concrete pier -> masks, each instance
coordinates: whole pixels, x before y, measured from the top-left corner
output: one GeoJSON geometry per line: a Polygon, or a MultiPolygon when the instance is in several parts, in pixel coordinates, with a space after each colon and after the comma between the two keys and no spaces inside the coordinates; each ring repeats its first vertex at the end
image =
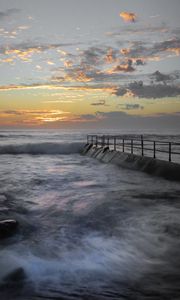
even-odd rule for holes
{"type": "Polygon", "coordinates": [[[153,175],[162,177],[167,179],[172,180],[180,181],[180,164],[153,158],[142,156],[137,155],[129,153],[121,152],[114,150],[110,150],[108,146],[101,147],[88,143],[84,147],[82,154],[93,158],[106,163],[111,163],[129,169],[142,171],[153,175]]]}

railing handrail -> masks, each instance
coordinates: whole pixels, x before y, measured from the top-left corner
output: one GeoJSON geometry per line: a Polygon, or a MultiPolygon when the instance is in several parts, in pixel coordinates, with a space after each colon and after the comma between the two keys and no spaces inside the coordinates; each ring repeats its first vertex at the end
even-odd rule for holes
{"type": "Polygon", "coordinates": [[[116,135],[102,135],[91,134],[87,135],[87,142],[90,143],[95,144],[97,147],[98,145],[105,146],[113,146],[114,150],[116,150],[118,146],[122,146],[122,152],[125,152],[125,148],[126,148],[130,149],[130,153],[133,154],[135,149],[137,149],[141,150],[141,156],[144,156],[144,152],[146,151],[150,151],[153,153],[153,157],[156,158],[156,154],[159,153],[164,153],[168,154],[168,160],[172,162],[172,155],[179,155],[180,157],[180,152],[177,151],[177,149],[173,149],[174,146],[180,146],[180,142],[168,141],[164,141],[156,139],[150,139],[146,138],[145,139],[143,135],[136,136],[132,134],[116,135]],[[167,150],[163,149],[159,149],[158,146],[166,146],[167,150]],[[152,145],[152,149],[148,147],[152,145]],[[112,142],[111,144],[111,140],[113,140],[112,142]]]}
{"type": "MultiPolygon", "coordinates": [[[[134,140],[141,141],[141,136],[140,134],[139,138],[133,136],[135,135],[130,136],[132,135],[101,135],[89,134],[86,136],[93,137],[103,137],[107,138],[105,137],[112,138],[123,138],[125,140],[129,140],[133,139],[134,140]]],[[[162,141],[155,139],[147,139],[143,137],[143,134],[142,136],[144,141],[149,142],[153,142],[165,144],[169,143],[169,142],[174,145],[180,145],[180,142],[168,141],[164,141],[160,140],[162,141]]]]}

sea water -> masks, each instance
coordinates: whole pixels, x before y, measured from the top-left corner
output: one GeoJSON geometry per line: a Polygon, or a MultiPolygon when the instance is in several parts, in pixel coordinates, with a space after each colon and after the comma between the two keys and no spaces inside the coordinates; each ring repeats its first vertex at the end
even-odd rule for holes
{"type": "Polygon", "coordinates": [[[80,155],[80,151],[86,142],[86,136],[85,132],[39,131],[0,131],[0,220],[9,219],[18,220],[19,226],[17,233],[7,239],[0,240],[0,299],[28,300],[33,299],[94,299],[98,300],[117,299],[180,300],[180,187],[178,183],[108,164],[104,164],[85,156],[80,155]]]}

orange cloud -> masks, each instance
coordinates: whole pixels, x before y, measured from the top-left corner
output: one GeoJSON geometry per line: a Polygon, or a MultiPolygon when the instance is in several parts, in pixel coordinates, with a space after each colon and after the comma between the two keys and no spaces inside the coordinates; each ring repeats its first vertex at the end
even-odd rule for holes
{"type": "Polygon", "coordinates": [[[124,55],[126,55],[130,53],[131,49],[129,48],[124,48],[120,50],[120,53],[124,55]]]}
{"type": "Polygon", "coordinates": [[[176,56],[179,56],[180,54],[180,47],[178,48],[179,47],[175,48],[168,48],[167,50],[168,52],[172,52],[176,54],[176,56]]]}
{"type": "Polygon", "coordinates": [[[132,65],[133,61],[131,59],[129,60],[124,64],[118,65],[107,71],[107,74],[111,74],[121,72],[134,72],[135,70],[135,69],[132,65]]]}
{"type": "Polygon", "coordinates": [[[5,63],[14,64],[14,58],[6,58],[4,59],[0,59],[1,64],[2,63],[5,63]]]}
{"type": "Polygon", "coordinates": [[[121,16],[122,18],[125,22],[135,22],[137,19],[137,15],[135,13],[129,12],[121,12],[120,14],[120,18],[121,16]]]}
{"type": "Polygon", "coordinates": [[[20,60],[24,61],[30,61],[31,56],[35,54],[36,53],[40,53],[41,51],[40,49],[36,48],[30,48],[26,50],[14,49],[7,49],[4,54],[7,55],[13,55],[14,60],[16,58],[22,59],[20,60]]]}
{"type": "MultiPolygon", "coordinates": [[[[81,71],[77,71],[77,73],[73,74],[69,74],[65,75],[65,76],[62,80],[61,77],[59,81],[58,79],[57,82],[61,81],[64,82],[64,81],[71,82],[89,82],[93,80],[93,78],[89,77],[84,73],[86,72],[81,71]]],[[[55,81],[54,79],[53,81],[55,81]]]]}
{"type": "Polygon", "coordinates": [[[115,57],[114,52],[112,48],[110,48],[107,53],[105,57],[105,62],[111,64],[116,60],[115,57]]]}
{"type": "Polygon", "coordinates": [[[72,67],[73,64],[72,61],[68,60],[66,61],[64,61],[64,65],[67,69],[68,68],[72,67]]]}
{"type": "Polygon", "coordinates": [[[52,61],[48,60],[47,63],[49,65],[53,65],[56,64],[52,61]]]}
{"type": "MultiPolygon", "coordinates": [[[[83,91],[87,92],[91,91],[96,92],[106,92],[111,94],[117,90],[116,86],[108,85],[107,84],[103,85],[73,85],[69,86],[53,84],[53,80],[51,85],[51,83],[44,84],[40,84],[24,85],[18,85],[12,84],[8,85],[0,86],[0,93],[3,92],[11,91],[28,90],[39,90],[56,91],[60,90],[61,92],[62,90],[69,91],[83,91]]],[[[57,81],[55,80],[54,80],[55,82],[57,81]]],[[[72,98],[72,96],[69,97],[72,98]]]]}

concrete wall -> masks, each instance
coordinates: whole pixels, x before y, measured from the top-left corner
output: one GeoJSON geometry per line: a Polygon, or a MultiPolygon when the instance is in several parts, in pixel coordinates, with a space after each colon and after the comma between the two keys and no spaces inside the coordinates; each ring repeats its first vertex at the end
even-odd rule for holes
{"type": "Polygon", "coordinates": [[[100,148],[96,148],[98,147],[91,145],[93,144],[85,144],[83,151],[82,149],[82,154],[90,157],[95,158],[105,163],[110,163],[115,164],[119,166],[131,169],[138,170],[154,175],[163,177],[170,180],[175,180],[180,181],[180,164],[169,162],[164,161],[148,157],[144,157],[132,154],[119,152],[117,151],[111,150],[110,151],[108,147],[100,148]]]}

